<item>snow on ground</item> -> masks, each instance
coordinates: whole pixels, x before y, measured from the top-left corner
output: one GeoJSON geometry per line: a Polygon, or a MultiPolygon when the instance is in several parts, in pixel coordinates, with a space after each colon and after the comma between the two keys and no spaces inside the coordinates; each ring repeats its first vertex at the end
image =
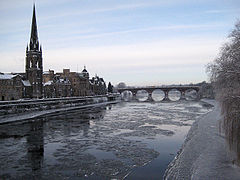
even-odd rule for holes
{"type": "Polygon", "coordinates": [[[240,168],[232,164],[233,160],[229,151],[223,135],[219,131],[219,120],[221,119],[220,108],[218,104],[215,101],[205,100],[204,101],[215,106],[212,111],[200,117],[192,126],[182,147],[174,161],[170,164],[168,169],[165,173],[165,178],[170,180],[175,179],[181,180],[182,179],[186,180],[189,179],[197,180],[208,179],[240,180],[240,168]]]}
{"type": "Polygon", "coordinates": [[[63,111],[67,111],[76,109],[80,109],[92,107],[101,106],[109,104],[119,102],[117,101],[107,101],[109,102],[96,103],[85,105],[71,107],[67,107],[58,109],[52,109],[40,111],[27,112],[22,114],[17,114],[13,116],[9,116],[2,118],[0,118],[0,124],[4,124],[13,122],[29,120],[34,118],[49,114],[63,111]]]}

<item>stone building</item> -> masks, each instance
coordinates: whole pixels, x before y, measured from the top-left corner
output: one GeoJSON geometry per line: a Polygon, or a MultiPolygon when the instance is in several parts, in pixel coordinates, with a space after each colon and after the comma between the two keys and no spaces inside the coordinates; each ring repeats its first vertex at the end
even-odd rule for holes
{"type": "Polygon", "coordinates": [[[53,70],[50,70],[43,73],[43,80],[44,84],[43,85],[44,93],[44,97],[47,98],[53,98],[64,97],[68,97],[72,96],[72,90],[71,83],[68,78],[59,76],[61,75],[56,74],[55,75],[53,70]]]}
{"type": "Polygon", "coordinates": [[[68,97],[72,96],[72,89],[71,84],[69,80],[70,79],[64,78],[59,77],[61,76],[55,76],[53,81],[54,85],[54,90],[57,98],[58,97],[68,97]]]}
{"type": "Polygon", "coordinates": [[[30,40],[29,45],[27,45],[26,52],[26,58],[25,73],[21,73],[21,75],[17,74],[1,74],[0,79],[1,83],[0,81],[1,87],[0,85],[1,93],[0,91],[1,100],[14,100],[24,98],[41,98],[43,95],[42,72],[43,68],[42,61],[42,50],[41,45],[39,45],[37,30],[37,27],[35,11],[35,6],[34,4],[33,11],[32,22],[30,40]]]}
{"type": "Polygon", "coordinates": [[[70,72],[70,69],[63,69],[63,73],[56,73],[62,78],[67,79],[71,82],[72,92],[72,96],[86,96],[91,95],[90,85],[89,78],[89,74],[86,69],[86,67],[84,67],[83,71],[81,73],[75,72],[70,72]]]}
{"type": "Polygon", "coordinates": [[[5,101],[14,100],[22,98],[24,93],[23,92],[24,87],[22,81],[22,77],[20,75],[6,74],[0,73],[0,95],[1,101],[5,101]]]}
{"type": "Polygon", "coordinates": [[[54,75],[54,70],[50,70],[49,68],[49,71],[44,71],[43,74],[43,84],[49,81],[53,81],[54,75]]]}
{"type": "Polygon", "coordinates": [[[30,83],[32,87],[32,91],[27,96],[34,98],[39,98],[43,97],[43,79],[42,75],[43,75],[42,49],[41,45],[39,45],[37,29],[36,17],[35,12],[35,6],[34,4],[33,11],[32,22],[31,31],[30,42],[26,49],[26,58],[25,77],[30,83]]]}
{"type": "Polygon", "coordinates": [[[77,96],[82,96],[99,95],[106,94],[106,85],[103,79],[96,76],[91,79],[89,79],[89,74],[85,66],[81,73],[75,72],[71,72],[70,69],[63,69],[63,72],[54,74],[54,70],[50,70],[48,71],[43,73],[44,91],[44,97],[56,97],[77,96]]]}

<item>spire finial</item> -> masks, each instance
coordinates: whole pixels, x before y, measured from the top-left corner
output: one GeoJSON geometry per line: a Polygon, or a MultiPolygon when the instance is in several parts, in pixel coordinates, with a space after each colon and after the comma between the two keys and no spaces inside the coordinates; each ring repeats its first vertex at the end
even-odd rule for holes
{"type": "Polygon", "coordinates": [[[31,30],[30,45],[30,50],[37,50],[39,48],[38,43],[39,45],[38,41],[37,26],[36,19],[35,6],[35,2],[33,5],[33,10],[32,23],[31,30]]]}

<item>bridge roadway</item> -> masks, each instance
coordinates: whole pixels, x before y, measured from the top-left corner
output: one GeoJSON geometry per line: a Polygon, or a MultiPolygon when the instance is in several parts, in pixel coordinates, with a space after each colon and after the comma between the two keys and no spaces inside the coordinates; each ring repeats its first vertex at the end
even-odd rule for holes
{"type": "Polygon", "coordinates": [[[185,95],[187,91],[194,90],[196,91],[197,95],[197,99],[201,98],[200,97],[199,93],[200,89],[200,86],[164,86],[160,87],[152,86],[149,87],[142,87],[118,88],[117,90],[120,94],[124,92],[125,91],[130,91],[132,93],[133,97],[133,99],[136,99],[136,95],[138,91],[144,90],[148,93],[148,97],[147,101],[154,101],[152,97],[152,94],[154,90],[161,90],[163,91],[165,95],[163,101],[170,101],[168,94],[170,90],[176,90],[180,92],[181,94],[180,100],[186,99],[185,95]]]}

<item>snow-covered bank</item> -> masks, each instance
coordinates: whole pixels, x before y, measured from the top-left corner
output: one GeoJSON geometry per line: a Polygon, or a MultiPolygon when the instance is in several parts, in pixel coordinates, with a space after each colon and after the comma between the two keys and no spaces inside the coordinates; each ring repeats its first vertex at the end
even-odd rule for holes
{"type": "Polygon", "coordinates": [[[220,108],[216,102],[212,100],[203,100],[210,104],[214,105],[214,110],[200,117],[192,126],[181,149],[178,154],[165,173],[165,179],[185,179],[183,180],[191,179],[195,180],[206,179],[227,179],[236,180],[240,179],[240,168],[234,165],[233,166],[231,155],[229,151],[223,135],[219,131],[219,127],[218,123],[221,117],[220,108]]]}
{"type": "Polygon", "coordinates": [[[24,113],[19,115],[17,114],[15,114],[15,115],[3,118],[0,118],[0,124],[4,124],[14,122],[24,121],[33,119],[34,118],[39,117],[44,115],[48,115],[52,113],[54,113],[66,111],[72,110],[81,109],[92,107],[95,107],[102,106],[110,104],[116,103],[120,102],[117,100],[115,101],[97,102],[90,104],[77,106],[71,107],[66,107],[58,109],[52,109],[40,111],[36,111],[24,113]]]}

